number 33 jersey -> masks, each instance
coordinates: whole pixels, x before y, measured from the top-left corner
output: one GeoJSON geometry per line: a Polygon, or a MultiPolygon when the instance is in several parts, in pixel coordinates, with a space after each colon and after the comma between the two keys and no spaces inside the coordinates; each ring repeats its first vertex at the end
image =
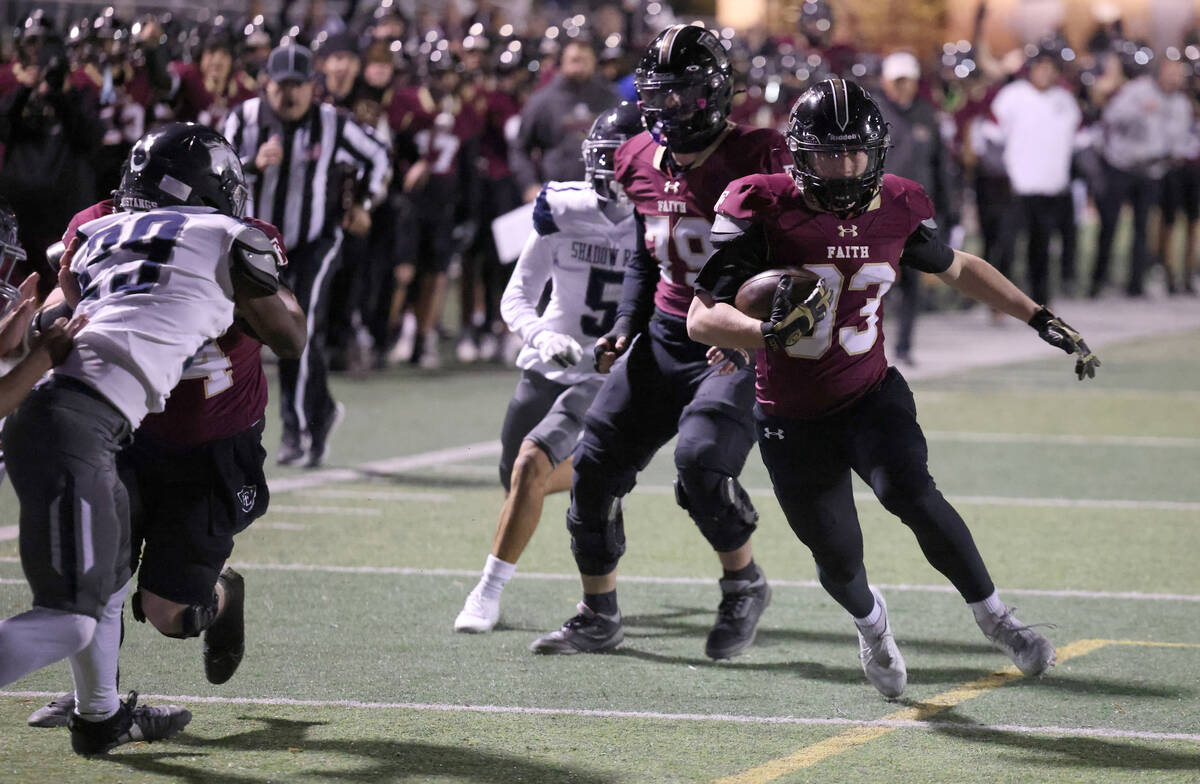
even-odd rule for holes
{"type": "Polygon", "coordinates": [[[587,182],[550,182],[543,187],[534,205],[534,229],[520,255],[501,301],[501,314],[508,326],[526,342],[516,361],[519,368],[530,369],[559,384],[573,384],[594,375],[591,357],[596,339],[608,333],[615,324],[625,269],[636,249],[635,221],[632,213],[615,223],[600,210],[595,193],[587,182]],[[538,332],[551,331],[572,336],[584,350],[583,360],[567,370],[556,364],[542,362],[532,343],[538,332]],[[551,296],[540,317],[536,311],[548,280],[552,285],[551,296]]]}
{"type": "Polygon", "coordinates": [[[71,257],[70,268],[77,278],[83,296],[75,311],[90,320],[75,339],[75,349],[55,373],[75,377],[97,390],[128,418],[135,430],[148,412],[162,411],[167,397],[183,375],[185,364],[205,343],[218,337],[232,324],[234,306],[229,264],[231,243],[243,233],[260,231],[237,220],[204,207],[176,207],[137,212],[120,212],[86,223],[77,232],[78,244],[71,257]]]}
{"type": "Polygon", "coordinates": [[[953,260],[953,251],[937,237],[931,200],[917,182],[886,174],[879,193],[865,213],[849,219],[809,210],[789,174],[752,175],[730,183],[717,205],[716,235],[730,242],[736,236],[750,237],[761,230],[766,253],[755,253],[760,263],[743,266],[741,261],[721,263],[721,255],[704,269],[696,285],[720,302],[732,302],[741,283],[761,269],[800,266],[820,276],[832,294],[829,311],[810,337],[802,337],[784,353],[759,350],[756,364],[758,404],[768,415],[808,419],[828,415],[858,399],[883,378],[887,370],[882,323],[884,296],[898,279],[900,264],[935,274],[946,270],[953,260]]]}
{"type": "Polygon", "coordinates": [[[782,171],[786,147],[784,140],[777,131],[730,124],[725,132],[682,171],[675,171],[670,165],[666,148],[656,143],[647,131],[627,140],[617,151],[615,162],[616,177],[644,220],[644,238],[646,247],[657,262],[660,272],[654,298],[655,306],[666,313],[685,319],[694,294],[693,287],[696,276],[713,251],[710,236],[716,201],[731,181],[752,174],[782,171]]]}

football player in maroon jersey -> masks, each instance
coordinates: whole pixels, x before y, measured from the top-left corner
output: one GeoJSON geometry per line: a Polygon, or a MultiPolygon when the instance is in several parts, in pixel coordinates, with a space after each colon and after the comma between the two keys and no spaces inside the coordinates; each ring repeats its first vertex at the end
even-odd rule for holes
{"type": "MultiPolygon", "coordinates": [[[[299,355],[306,337],[305,316],[291,292],[280,287],[271,319],[276,331],[259,338],[240,321],[193,356],[162,412],[148,415],[118,459],[121,478],[131,498],[132,571],[138,571],[138,589],[130,601],[136,621],[148,621],[166,637],[185,638],[204,635],[203,659],[206,676],[211,683],[223,683],[233,676],[244,653],[243,577],[224,564],[233,549],[233,536],[266,512],[270,496],[263,471],[264,452],[261,442],[268,389],[260,355],[263,341],[280,355],[299,355]]],[[[119,202],[145,197],[126,190],[75,215],[64,234],[63,268],[69,265],[79,226],[117,211],[119,202]]],[[[29,725],[42,727],[65,726],[75,704],[74,691],[59,695],[29,717],[29,725]]],[[[268,235],[279,258],[286,262],[282,236],[273,225],[251,218],[243,219],[268,235]]],[[[44,313],[55,308],[58,296],[49,299],[44,313]]]]}
{"type": "Polygon", "coordinates": [[[983,633],[1027,675],[1039,675],[1055,662],[1055,649],[1040,633],[1019,622],[1000,599],[966,524],[937,489],[927,469],[927,444],[917,421],[913,396],[901,374],[886,362],[881,324],[883,296],[895,281],[901,264],[935,274],[956,290],[1032,325],[1044,341],[1076,356],[1078,377],[1092,377],[1099,362],[1077,331],[1028,297],[984,260],[949,247],[938,238],[931,201],[918,183],[882,173],[888,138],[883,116],[868,94],[854,82],[834,78],[811,87],[794,106],[786,136],[795,166],[785,174],[757,174],[733,181],[718,203],[713,238],[718,249],[699,275],[688,319],[689,333],[697,340],[729,348],[757,349],[757,419],[760,450],[779,501],[792,528],[813,553],[822,585],[853,616],[859,632],[863,670],[885,697],[898,697],[907,682],[904,663],[893,637],[882,596],[869,585],[863,564],[863,541],[852,496],[851,470],[869,484],[883,505],[912,529],[928,561],[948,578],[970,606],[983,633]],[[800,265],[821,277],[823,283],[801,304],[793,304],[791,277],[783,276],[769,322],[743,315],[730,304],[744,280],[783,261],[800,265]]]}
{"type": "Polygon", "coordinates": [[[745,365],[727,374],[707,361],[708,347],[687,337],[685,319],[693,294],[692,282],[710,253],[709,236],[715,201],[730,180],[756,172],[781,171],[784,142],[779,132],[728,123],[733,83],[728,58],[717,36],[702,27],[677,24],[657,34],[634,74],[646,131],[626,142],[616,153],[616,180],[634,204],[639,249],[627,268],[615,325],[596,345],[597,369],[612,372],[586,415],[584,431],[574,454],[575,474],[567,523],[585,594],[577,615],[530,646],[535,652],[567,654],[611,649],[624,639],[616,596],[616,566],[625,548],[621,502],[657,450],[677,435],[675,496],[719,556],[724,573],[719,585],[722,599],[704,650],[714,660],[735,656],[753,643],[758,619],[770,600],[769,586],[753,559],[750,538],[759,516],[737,480],[753,442],[753,372],[745,365]]]}

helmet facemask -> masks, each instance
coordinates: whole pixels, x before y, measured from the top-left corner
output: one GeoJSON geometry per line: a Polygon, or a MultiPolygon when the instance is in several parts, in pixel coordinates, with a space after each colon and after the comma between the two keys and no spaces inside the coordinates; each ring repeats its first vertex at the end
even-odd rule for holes
{"type": "Polygon", "coordinates": [[[0,239],[0,316],[6,314],[20,298],[20,294],[17,288],[17,278],[22,272],[27,256],[23,248],[18,244],[0,239]]]}
{"type": "Polygon", "coordinates": [[[845,145],[823,144],[805,140],[789,134],[787,139],[794,165],[788,170],[807,204],[814,210],[831,213],[843,218],[855,217],[866,211],[877,194],[882,183],[888,138],[866,143],[853,141],[845,145]]]}
{"type": "Polygon", "coordinates": [[[672,75],[651,74],[637,78],[638,105],[647,129],[658,144],[668,147],[672,152],[687,153],[698,152],[708,146],[724,127],[727,110],[714,99],[714,92],[719,85],[711,85],[706,82],[672,75]]]}
{"type": "Polygon", "coordinates": [[[596,140],[586,139],[583,143],[582,148],[586,181],[590,183],[596,195],[599,206],[608,217],[615,219],[626,217],[632,211],[632,204],[622,186],[617,182],[615,174],[615,156],[620,143],[609,140],[596,140]]]}

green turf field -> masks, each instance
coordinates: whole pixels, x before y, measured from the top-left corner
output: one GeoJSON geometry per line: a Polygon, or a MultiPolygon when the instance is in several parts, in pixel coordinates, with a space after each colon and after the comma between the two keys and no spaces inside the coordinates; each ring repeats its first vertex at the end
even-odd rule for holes
{"type": "MultiPolygon", "coordinates": [[[[373,477],[346,471],[275,471],[293,490],[274,493],[271,512],[240,537],[234,558],[248,579],[248,657],[231,683],[212,687],[202,677],[199,642],[165,640],[147,626],[130,623],[122,657],[122,686],[187,704],[196,715],[188,731],[173,741],[122,749],[97,762],[73,757],[65,731],[26,728],[27,713],[70,684],[65,663],[33,675],[0,694],[0,782],[100,782],[808,782],[1200,781],[1200,369],[1199,332],[1104,349],[1100,378],[1081,385],[1061,357],[914,383],[935,477],[970,525],[1002,594],[1027,622],[1050,623],[1061,663],[1038,681],[1021,678],[984,640],[957,594],[925,563],[910,533],[866,494],[860,502],[870,576],[885,592],[910,679],[904,699],[889,703],[878,696],[859,670],[854,625],[815,583],[811,558],[785,525],[755,451],[742,478],[763,515],[754,548],[775,589],[754,649],[731,662],[713,663],[702,652],[718,599],[716,560],[672,497],[669,451],[655,460],[626,504],[628,543],[620,591],[627,641],[611,655],[541,658],[526,652],[529,642],[573,614],[579,591],[563,522],[566,497],[548,499],[542,525],[507,591],[500,630],[485,636],[454,635],[450,626],[485,559],[500,502],[493,445],[516,374],[506,370],[446,372],[432,377],[400,371],[364,380],[339,379],[336,391],[349,410],[330,469],[373,463],[373,477]]],[[[28,607],[14,540],[0,541],[0,617],[28,607]]],[[[0,492],[0,523],[15,523],[15,501],[7,484],[0,492]]]]}

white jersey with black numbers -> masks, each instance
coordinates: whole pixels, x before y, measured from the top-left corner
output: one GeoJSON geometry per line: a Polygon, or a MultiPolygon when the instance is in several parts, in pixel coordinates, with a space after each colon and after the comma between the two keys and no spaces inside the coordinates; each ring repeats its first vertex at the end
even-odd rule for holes
{"type": "Polygon", "coordinates": [[[234,306],[229,263],[232,242],[245,232],[260,231],[237,220],[204,207],[174,207],[135,212],[119,212],[84,224],[78,231],[78,245],[71,258],[70,268],[77,278],[83,295],[75,313],[86,315],[89,321],[75,339],[75,349],[54,373],[78,379],[97,390],[137,427],[146,413],[162,411],[168,394],[179,382],[187,361],[207,342],[220,336],[232,323],[234,306]]]}
{"type": "Polygon", "coordinates": [[[573,384],[595,375],[592,356],[595,340],[611,331],[616,319],[625,268],[636,250],[636,230],[633,212],[615,224],[599,208],[594,190],[586,182],[551,182],[544,186],[536,201],[533,214],[534,228],[522,251],[501,302],[501,313],[508,326],[526,342],[516,361],[519,368],[533,370],[558,383],[573,384]],[[584,352],[581,362],[567,370],[556,364],[542,362],[533,342],[538,333],[548,330],[566,334],[578,341],[584,352]],[[552,285],[550,300],[540,317],[536,310],[548,280],[552,285]]]}

